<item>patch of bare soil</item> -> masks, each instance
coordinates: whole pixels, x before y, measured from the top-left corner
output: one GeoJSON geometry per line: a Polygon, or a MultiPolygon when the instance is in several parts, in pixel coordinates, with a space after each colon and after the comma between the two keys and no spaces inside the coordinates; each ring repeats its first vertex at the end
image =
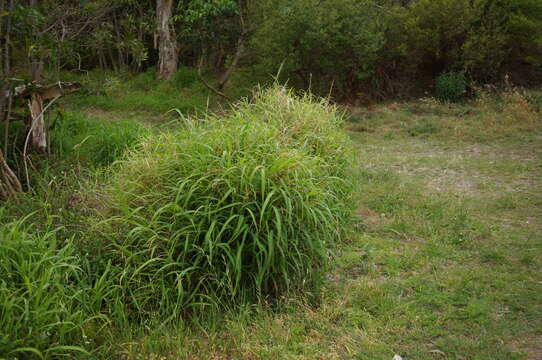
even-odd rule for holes
{"type": "Polygon", "coordinates": [[[535,344],[528,344],[523,341],[518,341],[511,346],[514,350],[523,352],[527,354],[527,360],[542,360],[542,337],[539,337],[535,344]]]}
{"type": "Polygon", "coordinates": [[[404,147],[399,145],[390,149],[390,146],[372,146],[372,151],[393,154],[393,162],[380,164],[376,161],[373,167],[391,168],[397,173],[422,178],[426,181],[428,188],[433,191],[440,192],[445,191],[454,193],[461,196],[474,196],[484,192],[484,188],[492,189],[488,191],[500,193],[515,193],[532,190],[539,181],[539,175],[534,173],[519,177],[509,177],[504,174],[488,173],[487,169],[493,165],[514,163],[519,166],[534,165],[542,159],[542,154],[532,149],[504,149],[498,146],[483,145],[477,144],[463,146],[458,148],[436,146],[432,147],[424,143],[423,146],[404,147]],[[466,164],[473,161],[479,162],[480,166],[466,164]],[[428,159],[430,165],[420,165],[428,163],[428,159]],[[442,159],[441,164],[437,162],[442,159]]]}

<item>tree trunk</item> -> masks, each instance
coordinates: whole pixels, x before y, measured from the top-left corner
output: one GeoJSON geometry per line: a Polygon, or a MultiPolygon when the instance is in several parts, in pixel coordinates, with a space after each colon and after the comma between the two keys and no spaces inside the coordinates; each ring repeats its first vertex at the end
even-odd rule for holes
{"type": "Polygon", "coordinates": [[[30,149],[35,152],[44,153],[47,151],[47,145],[46,130],[44,118],[44,105],[42,96],[38,93],[33,93],[28,104],[30,112],[28,124],[28,135],[29,139],[28,144],[30,149]]]}
{"type": "MultiPolygon", "coordinates": [[[[0,200],[5,200],[10,197],[11,197],[17,193],[22,191],[22,187],[18,178],[7,163],[2,150],[0,150],[0,200]]],[[[7,79],[0,90],[1,91],[0,104],[0,123],[9,120],[10,112],[10,103],[12,100],[12,96],[5,96],[6,92],[10,90],[7,79]]]]}
{"type": "MultiPolygon", "coordinates": [[[[7,163],[2,150],[0,150],[0,200],[4,200],[22,191],[22,187],[18,178],[7,163]]],[[[10,104],[12,100],[12,96],[5,96],[6,92],[10,90],[7,79],[5,83],[0,90],[1,91],[0,104],[0,123],[9,121],[10,111],[10,104]]],[[[8,141],[5,138],[4,141],[8,141]]]]}
{"type": "MultiPolygon", "coordinates": [[[[38,93],[33,93],[30,98],[28,105],[29,109],[29,115],[26,124],[29,149],[35,152],[44,153],[47,149],[47,142],[43,110],[44,106],[42,96],[38,93]]],[[[43,70],[43,60],[41,59],[34,59],[31,65],[32,77],[32,82],[37,84],[41,81],[41,77],[43,70]]]]}
{"type": "Polygon", "coordinates": [[[155,36],[155,48],[158,48],[159,56],[158,65],[157,78],[162,79],[171,79],[177,70],[178,62],[178,45],[176,39],[175,29],[171,21],[173,10],[174,0],[157,0],[157,24],[155,36]]]}

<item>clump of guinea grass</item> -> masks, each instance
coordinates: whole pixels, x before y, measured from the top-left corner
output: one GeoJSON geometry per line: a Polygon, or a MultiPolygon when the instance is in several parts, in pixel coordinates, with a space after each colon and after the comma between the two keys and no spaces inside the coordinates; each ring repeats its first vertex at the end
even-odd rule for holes
{"type": "Polygon", "coordinates": [[[328,259],[330,250],[341,238],[350,213],[352,185],[349,176],[352,170],[350,141],[341,127],[342,118],[331,105],[306,95],[298,98],[279,86],[259,93],[253,103],[240,103],[227,118],[209,117],[180,131],[148,138],[137,150],[133,150],[119,165],[105,196],[108,200],[105,213],[107,218],[99,226],[103,242],[102,260],[107,259],[117,268],[122,301],[129,318],[143,319],[154,316],[164,321],[211,308],[218,309],[242,303],[265,303],[276,300],[291,291],[315,292],[328,259]]]}
{"type": "MultiPolygon", "coordinates": [[[[42,231],[29,227],[27,218],[18,221],[0,225],[0,356],[8,358],[46,359],[85,354],[90,355],[87,350],[96,332],[90,329],[100,327],[103,323],[98,315],[100,306],[96,307],[97,312],[90,311],[91,304],[97,299],[98,292],[87,281],[74,247],[70,241],[64,242],[57,235],[58,231],[49,229],[42,231]]],[[[0,208],[0,216],[4,212],[0,208]]]]}

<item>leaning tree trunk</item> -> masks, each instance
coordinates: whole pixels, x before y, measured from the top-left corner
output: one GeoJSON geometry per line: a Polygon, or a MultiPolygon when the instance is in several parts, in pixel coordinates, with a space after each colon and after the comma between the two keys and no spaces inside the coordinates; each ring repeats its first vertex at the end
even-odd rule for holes
{"type": "Polygon", "coordinates": [[[219,80],[218,87],[219,90],[222,90],[225,85],[229,79],[231,74],[236,68],[238,64],[238,63],[242,56],[244,51],[244,40],[242,36],[238,41],[238,44],[236,52],[234,57],[233,60],[228,68],[222,75],[219,80]]]}
{"type": "Polygon", "coordinates": [[[162,79],[171,79],[177,70],[178,62],[178,46],[174,27],[171,21],[173,10],[174,0],[157,0],[157,18],[155,38],[155,47],[158,48],[159,58],[158,65],[157,78],[162,79]]]}

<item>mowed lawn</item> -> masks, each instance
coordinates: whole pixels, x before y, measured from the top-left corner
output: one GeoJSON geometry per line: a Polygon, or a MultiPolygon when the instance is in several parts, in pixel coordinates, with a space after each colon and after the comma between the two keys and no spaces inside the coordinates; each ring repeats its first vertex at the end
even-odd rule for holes
{"type": "MultiPolygon", "coordinates": [[[[296,297],[284,299],[277,308],[247,307],[245,311],[184,329],[129,329],[119,335],[118,352],[125,359],[391,359],[397,354],[403,359],[542,359],[542,128],[537,117],[509,124],[502,113],[486,114],[485,110],[471,106],[446,106],[416,103],[383,105],[371,110],[354,111],[347,126],[359,153],[359,203],[349,241],[334,249],[334,259],[317,302],[308,303],[296,297]]],[[[506,116],[524,116],[515,109],[506,116]]]]}

